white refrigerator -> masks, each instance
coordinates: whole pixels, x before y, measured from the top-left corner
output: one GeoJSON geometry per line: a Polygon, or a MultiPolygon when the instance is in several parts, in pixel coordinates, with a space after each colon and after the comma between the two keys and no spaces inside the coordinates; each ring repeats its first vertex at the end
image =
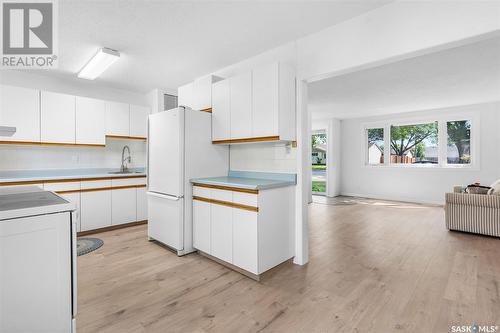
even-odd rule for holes
{"type": "Polygon", "coordinates": [[[228,146],[213,145],[211,141],[211,113],[198,111],[182,107],[169,110],[150,115],[148,125],[148,161],[147,165],[148,179],[148,236],[150,240],[155,240],[162,243],[177,252],[178,255],[184,255],[194,251],[192,244],[192,187],[189,179],[202,177],[223,176],[227,175],[229,166],[229,150],[228,146]]]}

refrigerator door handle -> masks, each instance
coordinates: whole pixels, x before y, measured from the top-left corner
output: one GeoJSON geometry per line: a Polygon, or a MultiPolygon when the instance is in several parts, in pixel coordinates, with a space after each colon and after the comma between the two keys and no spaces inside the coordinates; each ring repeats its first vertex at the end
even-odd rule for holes
{"type": "Polygon", "coordinates": [[[175,201],[177,201],[183,197],[181,197],[175,196],[163,194],[155,192],[148,191],[147,194],[148,195],[161,198],[170,200],[175,201]]]}

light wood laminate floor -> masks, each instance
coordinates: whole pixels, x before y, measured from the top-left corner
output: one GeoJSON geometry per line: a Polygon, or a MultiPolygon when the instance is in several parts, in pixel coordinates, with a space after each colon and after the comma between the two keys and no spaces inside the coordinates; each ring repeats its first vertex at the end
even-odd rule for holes
{"type": "Polygon", "coordinates": [[[386,332],[451,332],[451,325],[500,325],[500,239],[448,231],[444,228],[444,208],[362,199],[343,198],[337,199],[316,198],[310,206],[310,263],[303,267],[287,263],[266,274],[261,282],[256,282],[196,254],[179,257],[153,242],[148,242],[146,225],[97,234],[105,243],[101,249],[78,258],[78,333],[91,332],[386,332]]]}

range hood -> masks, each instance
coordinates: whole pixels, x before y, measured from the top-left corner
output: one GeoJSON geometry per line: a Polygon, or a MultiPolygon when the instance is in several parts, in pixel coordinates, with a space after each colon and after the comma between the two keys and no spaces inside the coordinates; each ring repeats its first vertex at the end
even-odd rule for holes
{"type": "Polygon", "coordinates": [[[0,137],[4,136],[8,137],[13,136],[16,132],[16,127],[5,126],[1,126],[0,124],[0,137]]]}

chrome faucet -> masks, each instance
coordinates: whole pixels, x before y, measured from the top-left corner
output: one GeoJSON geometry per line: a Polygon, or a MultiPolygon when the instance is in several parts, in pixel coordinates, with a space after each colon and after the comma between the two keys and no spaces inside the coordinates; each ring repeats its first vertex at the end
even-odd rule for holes
{"type": "Polygon", "coordinates": [[[131,163],[131,159],[130,148],[126,145],[123,147],[121,161],[121,166],[120,170],[121,172],[125,172],[128,171],[128,165],[125,165],[125,162],[130,163],[131,163]],[[125,150],[128,150],[128,157],[125,158],[124,156],[125,154],[125,150]]]}

